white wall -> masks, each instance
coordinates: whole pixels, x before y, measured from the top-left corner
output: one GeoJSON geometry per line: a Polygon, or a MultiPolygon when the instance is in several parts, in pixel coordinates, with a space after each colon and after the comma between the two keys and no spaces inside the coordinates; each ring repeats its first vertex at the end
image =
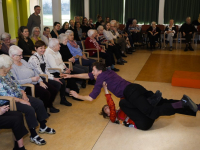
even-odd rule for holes
{"type": "Polygon", "coordinates": [[[158,24],[164,24],[164,10],[165,0],[159,0],[159,9],[158,20],[158,24]]]}
{"type": "Polygon", "coordinates": [[[0,26],[0,34],[1,34],[5,31],[4,28],[4,24],[3,13],[2,4],[2,0],[0,0],[0,23],[1,21],[0,26]]]}
{"type": "Polygon", "coordinates": [[[89,0],[84,0],[84,12],[85,18],[86,16],[89,20],[89,0]]]}

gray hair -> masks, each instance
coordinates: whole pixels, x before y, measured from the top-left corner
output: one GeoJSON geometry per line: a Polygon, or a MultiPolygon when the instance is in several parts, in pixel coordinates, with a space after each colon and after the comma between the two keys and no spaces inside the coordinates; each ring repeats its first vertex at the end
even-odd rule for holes
{"type": "MultiPolygon", "coordinates": [[[[31,37],[35,36],[34,35],[34,31],[37,29],[39,29],[40,32],[40,28],[38,27],[34,27],[32,30],[31,37]]],[[[40,38],[40,35],[39,36],[40,38]]]]}
{"type": "Polygon", "coordinates": [[[154,21],[151,23],[152,26],[153,22],[156,26],[156,22],[154,21]]]}
{"type": "Polygon", "coordinates": [[[7,38],[11,39],[11,35],[8,33],[5,32],[1,34],[1,40],[3,40],[3,41],[7,38]]]}
{"type": "Polygon", "coordinates": [[[4,68],[2,67],[8,68],[13,64],[13,60],[7,55],[3,54],[1,55],[0,56],[0,69],[4,68]]]}
{"type": "Polygon", "coordinates": [[[98,32],[100,29],[104,29],[105,28],[101,25],[99,25],[97,29],[98,32]]]}
{"type": "Polygon", "coordinates": [[[62,33],[58,36],[58,39],[61,44],[62,43],[64,43],[62,42],[66,40],[68,36],[66,34],[62,33]]]}
{"type": "Polygon", "coordinates": [[[71,30],[68,30],[64,33],[67,35],[67,39],[69,35],[73,33],[73,34],[75,33],[71,30]]]}
{"type": "Polygon", "coordinates": [[[94,29],[90,29],[87,33],[90,38],[95,32],[95,30],[94,29]]]}
{"type": "Polygon", "coordinates": [[[59,45],[59,40],[55,38],[50,38],[49,41],[49,46],[48,44],[49,48],[53,49],[51,48],[54,48],[58,43],[59,45]]]}
{"type": "Polygon", "coordinates": [[[118,22],[115,20],[113,20],[109,22],[111,23],[109,24],[113,25],[118,22]]]}
{"type": "Polygon", "coordinates": [[[23,52],[23,50],[19,47],[15,45],[11,45],[13,46],[10,46],[9,51],[9,56],[11,57],[18,54],[19,52],[23,52]]]}

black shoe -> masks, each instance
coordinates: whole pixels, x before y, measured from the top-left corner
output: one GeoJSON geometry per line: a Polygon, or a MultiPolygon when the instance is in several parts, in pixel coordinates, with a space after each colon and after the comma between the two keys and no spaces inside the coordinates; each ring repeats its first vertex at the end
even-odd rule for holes
{"type": "Polygon", "coordinates": [[[51,113],[57,113],[61,110],[54,108],[56,107],[52,107],[50,108],[49,108],[51,113]]]}
{"type": "Polygon", "coordinates": [[[116,68],[112,68],[114,69],[110,69],[116,72],[118,72],[120,70],[116,68]]]}
{"type": "Polygon", "coordinates": [[[156,106],[160,101],[162,97],[162,94],[158,89],[155,94],[149,98],[147,99],[152,106],[156,106]]]}
{"type": "Polygon", "coordinates": [[[50,118],[51,115],[48,113],[47,114],[50,118]]]}
{"type": "MultiPolygon", "coordinates": [[[[60,104],[63,105],[67,106],[71,106],[73,105],[69,102],[67,100],[64,96],[63,98],[61,98],[60,104]]],[[[68,95],[69,95],[69,94],[68,93],[68,95]]]]}
{"type": "Polygon", "coordinates": [[[123,53],[120,55],[123,57],[128,57],[123,53]]]}
{"type": "Polygon", "coordinates": [[[170,51],[172,51],[173,50],[171,45],[170,47],[170,51]]]}
{"type": "Polygon", "coordinates": [[[97,80],[88,80],[88,84],[91,85],[95,85],[96,81],[97,80]]]}
{"type": "Polygon", "coordinates": [[[122,60],[123,63],[127,63],[127,61],[123,59],[122,60]]]}
{"type": "Polygon", "coordinates": [[[187,95],[183,95],[183,98],[181,99],[183,107],[186,108],[190,108],[192,111],[197,112],[198,111],[198,107],[187,95]]]}
{"type": "Polygon", "coordinates": [[[82,86],[82,88],[86,88],[86,80],[82,80],[81,88],[82,86]]]}
{"type": "Polygon", "coordinates": [[[122,60],[117,60],[117,64],[121,65],[125,65],[124,64],[122,60]]]}
{"type": "Polygon", "coordinates": [[[194,51],[194,50],[191,46],[190,44],[188,48],[190,51],[194,51]]]}
{"type": "Polygon", "coordinates": [[[127,50],[126,54],[132,54],[132,52],[128,51],[127,50]]]}
{"type": "Polygon", "coordinates": [[[187,44],[184,50],[184,51],[188,51],[188,47],[187,44]]]}
{"type": "Polygon", "coordinates": [[[71,99],[78,101],[84,101],[82,100],[74,97],[71,99]]]}

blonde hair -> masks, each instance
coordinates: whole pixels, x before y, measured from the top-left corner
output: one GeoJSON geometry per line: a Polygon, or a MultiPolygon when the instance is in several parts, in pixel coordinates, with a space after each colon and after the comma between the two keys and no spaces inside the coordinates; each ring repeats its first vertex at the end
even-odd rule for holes
{"type": "MultiPolygon", "coordinates": [[[[40,28],[39,27],[35,27],[32,29],[31,38],[34,36],[34,31],[37,29],[39,29],[40,32],[40,28]]],[[[40,37],[40,36],[41,35],[37,36],[40,37]]]]}

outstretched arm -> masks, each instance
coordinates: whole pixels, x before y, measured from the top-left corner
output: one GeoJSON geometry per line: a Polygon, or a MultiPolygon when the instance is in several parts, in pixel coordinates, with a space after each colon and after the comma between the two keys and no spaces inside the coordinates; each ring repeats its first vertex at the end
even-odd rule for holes
{"type": "Polygon", "coordinates": [[[76,92],[71,90],[70,92],[70,96],[72,96],[78,99],[89,101],[93,101],[93,98],[89,96],[86,96],[80,95],[76,92]]]}
{"type": "Polygon", "coordinates": [[[68,74],[64,74],[60,75],[61,77],[66,78],[73,78],[86,79],[90,79],[89,75],[87,74],[89,73],[85,73],[81,74],[72,74],[74,75],[68,74]]]}

